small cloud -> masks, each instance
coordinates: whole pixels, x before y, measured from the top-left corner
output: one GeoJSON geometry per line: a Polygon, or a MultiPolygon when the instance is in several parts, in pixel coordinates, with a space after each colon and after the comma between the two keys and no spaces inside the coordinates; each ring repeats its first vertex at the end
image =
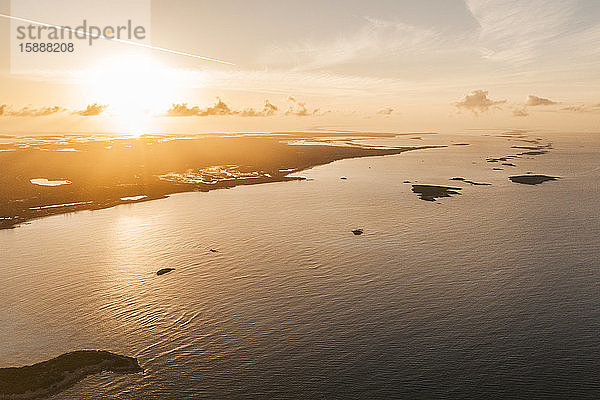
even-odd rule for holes
{"type": "Polygon", "coordinates": [[[562,111],[575,112],[585,112],[586,110],[587,109],[583,106],[569,106],[561,109],[562,111]]]}
{"type": "Polygon", "coordinates": [[[532,95],[528,95],[528,100],[526,104],[528,106],[545,106],[554,105],[558,104],[558,103],[546,98],[544,98],[532,95]]]}
{"type": "Polygon", "coordinates": [[[506,100],[491,100],[488,96],[488,91],[484,90],[476,90],[472,91],[470,95],[466,95],[463,101],[455,103],[455,106],[459,109],[466,109],[471,111],[476,115],[481,112],[487,112],[491,108],[496,108],[501,109],[500,105],[506,103],[506,100]]]}
{"type": "Polygon", "coordinates": [[[167,116],[175,117],[179,117],[200,116],[200,110],[198,106],[188,107],[187,103],[182,103],[180,104],[173,104],[171,108],[167,112],[167,116]]]}
{"type": "Polygon", "coordinates": [[[561,111],[579,113],[596,113],[600,112],[600,105],[594,105],[590,106],[582,105],[574,105],[562,108],[561,107],[561,111]]]}
{"type": "Polygon", "coordinates": [[[305,103],[297,101],[295,98],[290,96],[288,99],[291,103],[291,104],[288,110],[285,114],[287,116],[318,116],[326,114],[328,112],[321,112],[319,108],[316,108],[311,111],[307,107],[305,103]]]}
{"type": "Polygon", "coordinates": [[[231,115],[233,114],[230,108],[219,98],[217,98],[217,103],[213,106],[209,107],[203,112],[203,116],[217,115],[222,116],[227,115],[231,115]]]}
{"type": "Polygon", "coordinates": [[[278,110],[278,107],[270,103],[269,100],[266,100],[265,105],[263,109],[263,114],[264,112],[265,116],[271,116],[275,114],[278,110]]]}
{"type": "Polygon", "coordinates": [[[378,111],[377,114],[382,115],[391,115],[394,111],[394,109],[390,107],[386,107],[388,108],[384,108],[378,111]]]}
{"type": "Polygon", "coordinates": [[[292,103],[286,113],[286,115],[307,116],[312,114],[308,112],[308,111],[304,102],[299,102],[293,97],[291,96],[287,99],[292,103]]]}
{"type": "Polygon", "coordinates": [[[83,110],[75,111],[75,114],[82,116],[96,116],[101,114],[108,106],[109,105],[103,105],[96,103],[89,105],[83,110]]]}
{"type": "Polygon", "coordinates": [[[4,115],[5,111],[7,107],[7,104],[3,104],[1,105],[0,106],[0,116],[4,115]]]}
{"type": "Polygon", "coordinates": [[[262,111],[257,111],[252,108],[245,109],[238,114],[245,117],[267,117],[275,115],[278,110],[278,107],[266,100],[262,111]]]}
{"type": "Polygon", "coordinates": [[[513,116],[518,117],[527,117],[529,114],[526,108],[522,108],[518,109],[514,109],[513,112],[513,116]]]}

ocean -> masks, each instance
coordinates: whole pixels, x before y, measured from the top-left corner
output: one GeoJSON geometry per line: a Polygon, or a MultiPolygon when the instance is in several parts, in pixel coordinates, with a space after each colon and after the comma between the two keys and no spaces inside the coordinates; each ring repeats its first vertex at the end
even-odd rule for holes
{"type": "Polygon", "coordinates": [[[344,160],[298,173],[307,180],[174,195],[166,199],[44,218],[14,229],[0,231],[0,304],[0,366],[33,364],[76,349],[102,349],[137,357],[145,373],[130,375],[101,374],[87,378],[53,398],[58,399],[283,399],[590,398],[600,398],[600,135],[549,132],[510,136],[497,131],[474,131],[466,133],[363,140],[378,145],[445,145],[449,147],[414,151],[392,156],[344,160]],[[510,160],[517,166],[505,166],[485,160],[525,151],[513,148],[536,136],[553,145],[549,153],[510,160]],[[414,183],[461,187],[460,194],[430,202],[420,200],[410,187],[414,183]],[[535,186],[512,183],[507,177],[528,172],[561,177],[535,186]],[[448,179],[460,177],[492,184],[480,187],[448,179]],[[172,266],[173,272],[157,277],[156,270],[172,266]],[[359,227],[365,231],[359,237],[350,232],[359,227]]]}

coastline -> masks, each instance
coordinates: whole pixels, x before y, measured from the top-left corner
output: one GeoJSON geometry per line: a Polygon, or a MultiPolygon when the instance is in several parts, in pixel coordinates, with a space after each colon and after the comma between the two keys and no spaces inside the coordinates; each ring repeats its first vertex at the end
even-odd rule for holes
{"type": "Polygon", "coordinates": [[[89,376],[106,371],[121,374],[139,373],[143,371],[135,358],[99,350],[83,350],[66,353],[50,360],[27,366],[19,367],[0,368],[0,399],[24,400],[46,398],[61,392],[89,376]]]}
{"type": "MultiPolygon", "coordinates": [[[[303,180],[288,175],[343,159],[401,154],[402,152],[446,146],[372,147],[355,143],[356,138],[337,137],[324,133],[316,137],[312,134],[283,137],[279,134],[255,136],[191,137],[93,138],[38,138],[27,144],[3,145],[0,155],[1,185],[13,189],[9,192],[0,193],[0,229],[11,229],[33,220],[49,216],[87,210],[99,210],[116,206],[167,198],[170,194],[232,188],[237,186],[303,180]]],[[[389,137],[390,134],[365,133],[362,137],[389,137]]]]}

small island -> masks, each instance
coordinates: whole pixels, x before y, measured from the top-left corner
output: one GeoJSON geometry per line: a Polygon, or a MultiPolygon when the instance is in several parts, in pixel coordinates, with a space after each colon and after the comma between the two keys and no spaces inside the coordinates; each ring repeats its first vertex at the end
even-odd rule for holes
{"type": "Polygon", "coordinates": [[[518,176],[510,176],[509,178],[512,182],[517,183],[529,185],[537,185],[547,181],[553,181],[559,179],[558,177],[549,176],[543,175],[520,175],[518,176]]]}
{"type": "Polygon", "coordinates": [[[477,182],[461,177],[453,177],[455,178],[450,178],[450,180],[455,181],[460,181],[476,186],[491,186],[491,183],[477,182]]]}
{"type": "Polygon", "coordinates": [[[449,197],[452,195],[460,195],[461,188],[453,187],[430,185],[422,185],[412,184],[412,191],[418,195],[420,199],[425,201],[434,202],[436,198],[449,197]]]}
{"type": "Polygon", "coordinates": [[[110,372],[122,374],[143,372],[136,358],[115,354],[107,351],[87,350],[65,353],[53,359],[28,366],[4,368],[0,368],[0,399],[36,399],[48,397],[64,390],[88,376],[104,372],[110,372]]]}
{"type": "Polygon", "coordinates": [[[168,268],[163,268],[157,271],[156,274],[158,276],[164,275],[175,270],[175,268],[166,267],[168,268]]]}

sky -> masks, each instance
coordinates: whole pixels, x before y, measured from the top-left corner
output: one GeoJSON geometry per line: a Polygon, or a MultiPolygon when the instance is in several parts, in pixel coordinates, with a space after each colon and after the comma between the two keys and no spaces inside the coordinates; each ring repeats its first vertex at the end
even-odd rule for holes
{"type": "Polygon", "coordinates": [[[85,19],[107,25],[115,15],[141,22],[148,30],[147,45],[228,61],[234,66],[101,39],[90,47],[77,41],[75,54],[43,55],[30,53],[27,58],[17,52],[16,22],[0,17],[0,133],[49,131],[56,132],[100,131],[145,133],[160,132],[252,131],[297,130],[321,128],[398,131],[447,131],[473,129],[516,129],[600,131],[600,2],[593,0],[393,0],[267,1],[139,0],[138,9],[103,1],[104,10],[87,7],[78,10],[66,0],[55,1],[52,11],[32,5],[37,0],[0,0],[0,13],[56,24],[85,19]],[[31,72],[15,67],[15,59],[33,67],[31,72]]]}

